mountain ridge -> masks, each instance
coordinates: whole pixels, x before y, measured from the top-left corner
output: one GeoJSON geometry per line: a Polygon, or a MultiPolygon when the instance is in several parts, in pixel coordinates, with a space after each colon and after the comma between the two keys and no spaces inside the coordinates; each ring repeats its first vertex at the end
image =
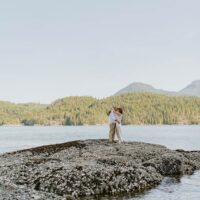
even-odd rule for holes
{"type": "Polygon", "coordinates": [[[160,89],[158,89],[149,84],[144,83],[140,82],[134,82],[125,87],[121,89],[113,95],[116,96],[129,93],[140,93],[147,92],[152,93],[169,95],[176,96],[195,96],[200,97],[200,80],[195,80],[186,86],[186,87],[179,91],[171,91],[160,89]]]}

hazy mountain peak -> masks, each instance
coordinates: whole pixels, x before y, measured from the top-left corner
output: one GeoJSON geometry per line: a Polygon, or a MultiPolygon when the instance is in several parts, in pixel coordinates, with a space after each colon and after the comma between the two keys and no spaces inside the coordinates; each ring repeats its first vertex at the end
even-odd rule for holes
{"type": "Polygon", "coordinates": [[[151,85],[139,82],[134,82],[130,84],[116,93],[115,95],[119,95],[127,93],[140,92],[149,92],[156,93],[154,92],[158,93],[157,90],[158,89],[156,89],[152,86],[151,85]]]}
{"type": "Polygon", "coordinates": [[[191,85],[200,86],[200,80],[196,80],[194,81],[189,85],[191,85]]]}
{"type": "Polygon", "coordinates": [[[195,96],[200,96],[200,80],[196,80],[194,81],[190,84],[180,91],[180,92],[182,95],[195,96]]]}
{"type": "Polygon", "coordinates": [[[143,83],[139,82],[134,82],[127,86],[128,88],[141,89],[156,89],[154,87],[148,84],[143,83]]]}

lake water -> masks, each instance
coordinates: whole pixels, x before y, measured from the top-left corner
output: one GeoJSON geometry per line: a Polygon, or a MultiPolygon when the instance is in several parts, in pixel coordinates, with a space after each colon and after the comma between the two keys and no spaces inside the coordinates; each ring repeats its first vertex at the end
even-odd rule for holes
{"type": "MultiPolygon", "coordinates": [[[[0,126],[0,153],[8,152],[48,144],[60,143],[74,140],[91,139],[108,138],[108,126],[102,126],[55,126],[41,127],[37,126],[31,127],[26,127],[0,126]]],[[[182,126],[178,125],[176,126],[123,126],[123,138],[127,141],[138,141],[159,144],[164,145],[171,149],[200,150],[200,126],[182,126]]],[[[138,200],[187,200],[200,200],[200,172],[196,172],[191,176],[185,176],[181,178],[166,178],[161,185],[144,193],[132,196],[131,195],[120,197],[106,197],[101,199],[114,199],[123,200],[127,199],[138,200]]]]}

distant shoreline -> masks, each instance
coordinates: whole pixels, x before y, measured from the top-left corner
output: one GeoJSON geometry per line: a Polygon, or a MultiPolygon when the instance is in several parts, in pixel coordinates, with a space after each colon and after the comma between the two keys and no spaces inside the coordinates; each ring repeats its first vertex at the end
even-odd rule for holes
{"type": "MultiPolygon", "coordinates": [[[[71,127],[69,126],[73,127],[90,126],[108,126],[108,124],[91,124],[75,125],[58,125],[60,124],[56,125],[52,124],[53,125],[47,125],[43,124],[45,125],[38,124],[32,125],[16,124],[3,124],[5,125],[0,125],[0,127],[45,127],[43,126],[48,127],[71,127]]],[[[200,124],[124,124],[121,126],[199,126],[200,124]]]]}

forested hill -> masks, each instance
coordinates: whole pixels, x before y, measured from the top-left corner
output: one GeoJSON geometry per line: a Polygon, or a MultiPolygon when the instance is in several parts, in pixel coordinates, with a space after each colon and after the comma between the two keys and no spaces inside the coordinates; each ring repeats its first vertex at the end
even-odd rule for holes
{"type": "Polygon", "coordinates": [[[49,105],[27,104],[14,104],[7,102],[0,102],[0,124],[19,124],[32,125],[36,124],[45,125],[74,125],[97,124],[103,124],[107,123],[107,113],[112,106],[122,107],[124,110],[124,114],[123,123],[126,124],[200,124],[200,97],[191,97],[169,96],[147,93],[135,93],[133,94],[126,94],[118,96],[113,96],[103,99],[98,99],[91,97],[67,97],[56,101],[49,105]]]}
{"type": "Polygon", "coordinates": [[[37,116],[38,113],[42,111],[46,108],[46,105],[38,104],[32,104],[34,103],[28,104],[16,104],[8,102],[2,101],[0,101],[0,125],[7,124],[21,124],[23,121],[24,120],[33,118],[33,116],[37,116]]]}

